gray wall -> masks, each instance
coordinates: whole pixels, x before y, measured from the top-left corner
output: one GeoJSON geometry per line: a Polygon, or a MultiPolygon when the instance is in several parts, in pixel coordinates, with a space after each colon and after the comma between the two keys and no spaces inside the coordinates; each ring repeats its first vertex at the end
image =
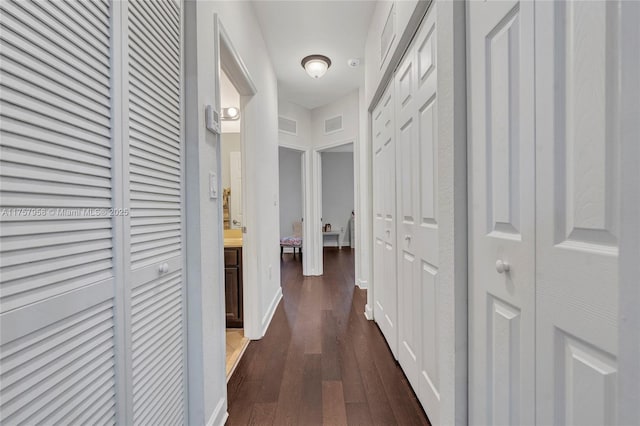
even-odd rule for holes
{"type": "Polygon", "coordinates": [[[301,220],[303,214],[301,158],[301,152],[281,147],[279,149],[279,185],[280,217],[280,236],[283,237],[292,235],[292,223],[301,220]]]}
{"type": "MultiPolygon", "coordinates": [[[[330,223],[332,227],[332,231],[338,231],[343,228],[340,238],[341,245],[349,246],[349,220],[354,209],[354,183],[353,152],[325,152],[321,154],[322,156],[322,215],[324,224],[330,223]]],[[[335,246],[335,237],[325,237],[324,246],[335,246]]]]}

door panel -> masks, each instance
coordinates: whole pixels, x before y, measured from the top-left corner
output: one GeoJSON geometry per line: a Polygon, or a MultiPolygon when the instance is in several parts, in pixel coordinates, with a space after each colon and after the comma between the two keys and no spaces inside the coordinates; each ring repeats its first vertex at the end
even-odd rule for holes
{"type": "Polygon", "coordinates": [[[472,424],[534,424],[534,412],[535,276],[534,155],[533,14],[533,2],[470,2],[468,10],[468,76],[470,104],[469,116],[470,192],[469,215],[470,355],[470,418],[472,424]],[[510,265],[510,270],[504,270],[497,262],[510,265]]]}
{"type": "Polygon", "coordinates": [[[130,321],[132,406],[133,424],[174,424],[183,421],[186,409],[184,396],[185,364],[183,253],[182,192],[183,177],[182,132],[182,99],[181,4],[171,0],[148,2],[135,0],[126,3],[128,22],[129,101],[128,140],[129,181],[131,261],[130,268],[131,283],[127,283],[127,290],[131,292],[131,316],[130,321]],[[150,30],[159,28],[163,31],[150,30]]]}
{"type": "Polygon", "coordinates": [[[113,143],[111,90],[115,87],[110,69],[113,5],[108,2],[94,3],[86,10],[76,2],[37,2],[3,1],[0,6],[0,196],[2,203],[0,218],[0,385],[0,423],[4,425],[27,424],[115,424],[117,416],[117,384],[122,378],[116,347],[118,343],[116,314],[121,296],[115,293],[117,228],[110,209],[123,207],[116,199],[114,187],[119,178],[111,166],[119,150],[113,143]]]}
{"type": "Polygon", "coordinates": [[[572,2],[536,5],[536,82],[538,150],[536,248],[536,304],[538,311],[536,326],[537,352],[537,421],[544,424],[615,424],[617,353],[619,198],[619,142],[618,123],[620,110],[618,80],[620,53],[619,27],[620,19],[619,1],[603,2],[572,2]]]}
{"type": "Polygon", "coordinates": [[[372,114],[373,144],[374,148],[373,157],[373,173],[374,185],[373,190],[374,222],[374,317],[385,337],[393,353],[397,358],[397,297],[396,264],[396,180],[394,120],[394,87],[391,83],[372,114]]]}
{"type": "Polygon", "coordinates": [[[437,143],[436,88],[437,84],[435,10],[437,5],[433,4],[397,71],[395,78],[396,94],[396,122],[398,186],[397,194],[398,216],[398,311],[399,362],[432,423],[437,424],[439,420],[440,400],[438,377],[438,290],[437,286],[438,262],[438,223],[436,218],[437,200],[437,143]]]}

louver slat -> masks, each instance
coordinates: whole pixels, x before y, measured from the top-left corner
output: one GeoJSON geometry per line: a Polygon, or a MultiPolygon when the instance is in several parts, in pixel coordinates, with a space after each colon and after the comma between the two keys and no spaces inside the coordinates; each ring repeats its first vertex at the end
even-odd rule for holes
{"type": "Polygon", "coordinates": [[[133,424],[182,424],[184,420],[184,315],[182,266],[182,207],[181,190],[182,168],[181,125],[181,62],[180,8],[171,0],[145,1],[133,0],[128,3],[129,45],[129,182],[131,265],[132,292],[131,313],[133,424]],[[158,275],[158,265],[169,265],[170,273],[158,275]]]}
{"type": "Polygon", "coordinates": [[[1,1],[0,9],[0,193],[3,208],[0,217],[0,370],[2,374],[0,393],[0,423],[4,425],[23,424],[65,424],[90,422],[115,423],[114,297],[113,244],[112,219],[90,215],[83,209],[112,207],[111,53],[110,2],[84,5],[77,1],[61,2],[1,1]]]}

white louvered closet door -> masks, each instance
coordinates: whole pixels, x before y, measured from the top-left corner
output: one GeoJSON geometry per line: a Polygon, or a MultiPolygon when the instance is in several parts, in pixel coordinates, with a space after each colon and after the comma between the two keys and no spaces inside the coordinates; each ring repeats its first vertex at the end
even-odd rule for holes
{"type": "Polygon", "coordinates": [[[110,28],[111,5],[107,2],[48,2],[2,1],[0,5],[0,188],[1,192],[0,251],[0,365],[2,385],[0,392],[0,423],[4,425],[23,424],[112,424],[116,422],[115,283],[113,238],[115,227],[109,209],[116,206],[112,192],[113,169],[110,28]]]}
{"type": "Polygon", "coordinates": [[[182,227],[181,210],[182,160],[181,4],[173,0],[146,1],[132,0],[128,2],[128,72],[129,120],[128,137],[130,225],[131,345],[132,351],[131,366],[133,423],[138,424],[171,425],[183,422],[185,413],[185,342],[182,227]]]}

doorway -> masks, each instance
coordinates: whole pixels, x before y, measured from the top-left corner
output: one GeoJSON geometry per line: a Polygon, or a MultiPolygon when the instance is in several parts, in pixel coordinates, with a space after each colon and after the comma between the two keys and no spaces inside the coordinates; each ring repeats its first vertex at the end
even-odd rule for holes
{"type": "Polygon", "coordinates": [[[348,142],[319,151],[319,172],[318,190],[321,226],[322,235],[320,239],[323,270],[325,255],[339,255],[344,250],[350,253],[355,249],[355,198],[354,185],[355,181],[354,174],[354,142],[348,142]]]}
{"type": "Polygon", "coordinates": [[[221,179],[223,199],[223,235],[226,337],[226,373],[228,379],[234,370],[249,342],[244,333],[243,268],[242,256],[243,247],[242,222],[243,214],[242,189],[243,181],[242,156],[240,96],[237,90],[224,70],[220,70],[220,110],[221,124],[220,147],[221,179]]]}
{"type": "Polygon", "coordinates": [[[221,186],[223,222],[223,248],[225,303],[226,375],[229,380],[251,338],[259,335],[258,316],[257,310],[252,308],[258,292],[257,288],[254,240],[247,233],[247,196],[252,192],[245,178],[247,145],[246,130],[251,119],[251,111],[245,108],[257,91],[247,70],[232,44],[222,25],[218,21],[219,39],[218,108],[220,119],[220,142],[218,164],[219,176],[218,181],[221,186]]]}

